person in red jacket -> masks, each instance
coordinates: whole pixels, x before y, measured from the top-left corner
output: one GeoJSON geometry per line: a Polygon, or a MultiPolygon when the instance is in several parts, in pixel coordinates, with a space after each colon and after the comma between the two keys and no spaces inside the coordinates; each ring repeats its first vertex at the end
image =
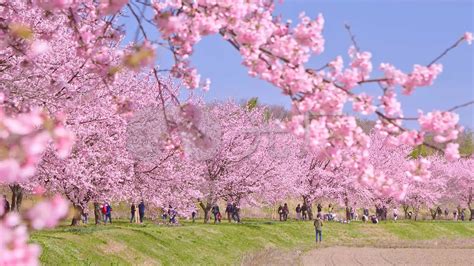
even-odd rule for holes
{"type": "Polygon", "coordinates": [[[107,218],[106,214],[107,212],[107,207],[106,205],[108,204],[104,203],[101,207],[102,217],[103,217],[104,225],[106,224],[107,218]]]}

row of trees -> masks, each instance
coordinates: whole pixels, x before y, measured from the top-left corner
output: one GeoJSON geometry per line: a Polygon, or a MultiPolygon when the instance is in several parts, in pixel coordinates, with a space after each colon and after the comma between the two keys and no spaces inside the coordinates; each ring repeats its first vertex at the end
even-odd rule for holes
{"type": "Polygon", "coordinates": [[[316,201],[327,200],[339,203],[347,208],[380,205],[401,205],[412,208],[416,218],[421,207],[435,208],[444,203],[451,203],[472,209],[474,178],[474,159],[470,157],[451,162],[436,154],[421,159],[415,158],[413,149],[407,145],[390,145],[387,137],[372,130],[370,137],[369,159],[372,166],[368,174],[376,173],[387,176],[376,181],[381,183],[374,186],[370,180],[361,179],[342,163],[336,166],[330,165],[330,158],[321,153],[316,153],[306,147],[305,142],[288,133],[276,124],[268,107],[249,104],[241,105],[231,102],[209,104],[198,103],[186,107],[194,125],[206,137],[182,144],[179,149],[155,149],[153,145],[166,130],[159,127],[163,123],[159,110],[151,109],[136,114],[121,125],[126,134],[118,134],[108,119],[78,125],[80,132],[87,132],[86,137],[75,145],[68,159],[63,160],[48,152],[44,157],[35,176],[26,183],[17,183],[12,196],[18,198],[17,187],[31,190],[38,186],[65,196],[77,211],[72,224],[77,223],[90,204],[106,201],[134,201],[145,200],[148,204],[163,208],[171,205],[179,211],[181,215],[188,216],[197,205],[202,209],[204,220],[208,222],[211,208],[220,201],[235,202],[240,205],[271,205],[289,198],[301,198],[309,207],[316,201]],[[418,167],[415,161],[422,160],[423,167],[418,167]]]}
{"type": "MultiPolygon", "coordinates": [[[[343,56],[338,56],[320,68],[307,67],[309,60],[324,51],[324,19],[321,14],[314,19],[302,14],[299,23],[293,26],[273,14],[275,5],[274,1],[222,1],[206,0],[126,1],[7,0],[0,4],[0,183],[11,186],[18,207],[23,188],[41,195],[45,190],[65,196],[79,214],[91,201],[144,199],[157,206],[170,204],[186,213],[197,201],[207,214],[212,204],[221,199],[250,204],[270,204],[287,197],[299,196],[309,203],[320,197],[339,199],[347,205],[376,198],[411,199],[421,205],[437,201],[437,195],[451,185],[445,178],[459,178],[459,172],[448,173],[441,158],[407,160],[408,151],[423,144],[445,154],[446,159],[472,168],[471,159],[460,159],[456,140],[462,129],[453,110],[421,113],[415,118],[404,118],[397,91],[410,95],[416,88],[431,85],[443,69],[438,60],[463,42],[472,43],[472,33],[466,32],[449,48],[427,65],[414,65],[413,70],[406,73],[387,63],[380,64],[381,77],[370,77],[373,67],[370,53],[359,49],[354,37],[344,67],[343,56]],[[292,117],[277,123],[263,108],[226,103],[205,105],[195,92],[197,88],[209,89],[209,81],[203,82],[190,60],[195,45],[208,35],[218,35],[236,49],[250,75],[271,83],[292,101],[292,117]],[[358,125],[354,116],[343,112],[343,108],[351,103],[355,113],[376,115],[376,133],[370,136],[358,125]],[[125,17],[134,19],[137,26],[134,43],[122,45],[126,33],[119,23],[125,17]],[[378,84],[382,89],[377,98],[353,90],[367,83],[378,84]],[[174,61],[169,68],[155,65],[157,51],[169,51],[174,61]],[[406,129],[402,123],[407,119],[419,121],[419,130],[406,129]],[[187,97],[181,95],[182,86],[190,89],[187,97]],[[420,191],[432,186],[428,197],[420,191]],[[425,141],[430,134],[435,144],[425,141]]],[[[27,242],[27,230],[54,226],[68,211],[63,197],[54,197],[23,213],[10,213],[1,218],[0,229],[7,236],[0,239],[0,264],[35,264],[39,255],[38,247],[27,242]]]]}

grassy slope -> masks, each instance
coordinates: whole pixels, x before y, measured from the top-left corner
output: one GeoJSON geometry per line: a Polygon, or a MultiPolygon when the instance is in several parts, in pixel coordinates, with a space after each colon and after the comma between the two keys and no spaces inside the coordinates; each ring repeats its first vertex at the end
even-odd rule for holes
{"type": "MultiPolygon", "coordinates": [[[[165,265],[178,264],[232,264],[241,260],[245,254],[253,253],[266,248],[300,249],[307,250],[314,246],[313,239],[313,230],[311,222],[288,222],[284,223],[258,220],[237,224],[206,225],[199,223],[193,224],[187,223],[179,227],[158,226],[153,224],[133,225],[122,221],[116,222],[111,226],[82,226],[74,228],[64,226],[53,230],[36,232],[32,236],[33,241],[40,243],[43,247],[42,262],[49,265],[80,264],[106,265],[127,264],[154,264],[158,261],[165,265]]],[[[474,223],[436,222],[388,222],[376,225],[357,223],[346,224],[326,223],[324,227],[324,236],[325,245],[383,246],[383,243],[438,239],[474,238],[474,223]]]]}

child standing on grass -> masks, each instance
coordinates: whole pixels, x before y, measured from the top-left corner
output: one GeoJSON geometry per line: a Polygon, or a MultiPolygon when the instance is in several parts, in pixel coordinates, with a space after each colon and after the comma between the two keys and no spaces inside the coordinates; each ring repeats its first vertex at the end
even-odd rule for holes
{"type": "Polygon", "coordinates": [[[318,214],[316,217],[315,221],[314,219],[314,224],[316,236],[316,244],[318,241],[318,236],[319,238],[319,243],[323,242],[322,241],[322,230],[323,222],[320,215],[318,214]]]}

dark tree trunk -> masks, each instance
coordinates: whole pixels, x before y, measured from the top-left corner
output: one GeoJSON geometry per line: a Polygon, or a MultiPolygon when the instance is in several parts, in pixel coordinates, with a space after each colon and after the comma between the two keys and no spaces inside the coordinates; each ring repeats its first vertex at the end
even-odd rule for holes
{"type": "Polygon", "coordinates": [[[436,220],[437,212],[437,210],[435,209],[430,208],[430,212],[433,220],[436,220]]]}
{"type": "Polygon", "coordinates": [[[204,223],[208,223],[210,219],[210,216],[211,204],[207,203],[205,204],[201,202],[199,204],[201,207],[204,213],[204,223]]]}
{"type": "Polygon", "coordinates": [[[407,205],[402,205],[404,212],[404,218],[407,219],[408,219],[408,212],[409,206],[407,205]]]}
{"type": "Polygon", "coordinates": [[[83,208],[79,205],[73,205],[74,209],[74,214],[72,219],[71,226],[75,226],[79,225],[79,224],[81,220],[81,216],[83,213],[83,208]]]}
{"type": "Polygon", "coordinates": [[[101,220],[100,206],[98,202],[94,202],[94,213],[95,225],[100,224],[101,220]]]}
{"type": "Polygon", "coordinates": [[[20,185],[16,184],[9,186],[11,190],[12,194],[11,207],[11,211],[14,211],[19,212],[19,211],[21,207],[23,195],[23,189],[20,185]]]}
{"type": "Polygon", "coordinates": [[[303,196],[303,201],[306,205],[307,206],[307,210],[308,220],[313,220],[312,204],[313,203],[308,200],[308,196],[303,196]]]}
{"type": "Polygon", "coordinates": [[[307,209],[308,213],[308,220],[313,220],[313,214],[311,204],[308,205],[308,211],[307,209]]]}
{"type": "Polygon", "coordinates": [[[419,211],[419,207],[415,208],[413,208],[414,210],[414,219],[416,222],[418,217],[419,211]]]}
{"type": "Polygon", "coordinates": [[[471,187],[469,191],[468,201],[467,204],[470,212],[470,216],[469,221],[473,221],[474,219],[474,208],[472,207],[473,195],[473,188],[471,187]]]}
{"type": "Polygon", "coordinates": [[[349,202],[347,198],[344,200],[345,206],[345,211],[346,217],[346,221],[349,221],[350,219],[350,213],[349,202]]]}

